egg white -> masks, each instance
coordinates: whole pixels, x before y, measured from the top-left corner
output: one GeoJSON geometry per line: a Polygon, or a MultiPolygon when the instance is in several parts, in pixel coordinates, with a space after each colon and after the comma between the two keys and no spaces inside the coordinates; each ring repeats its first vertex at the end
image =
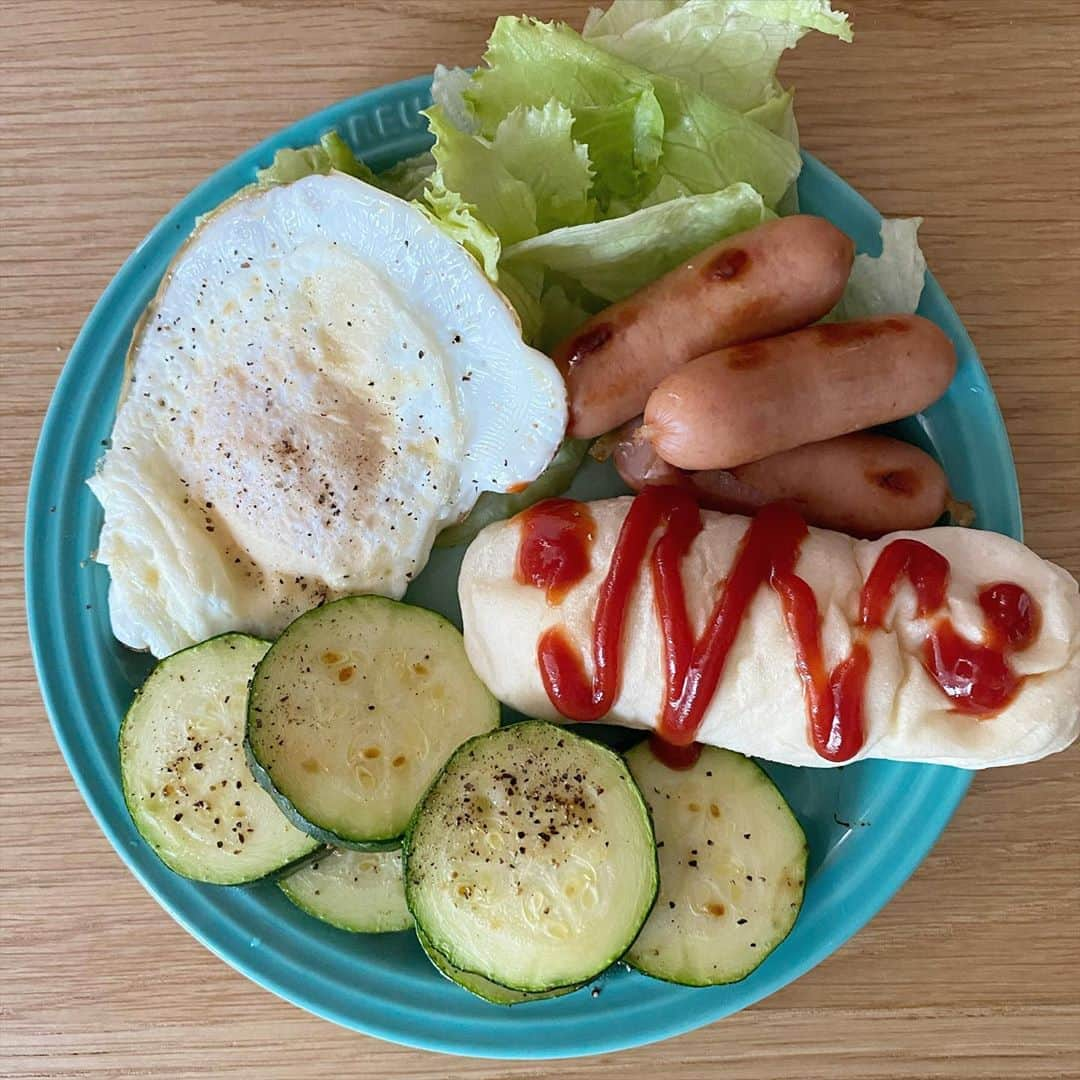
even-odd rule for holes
{"type": "Polygon", "coordinates": [[[506,490],[538,476],[557,449],[566,425],[565,390],[552,361],[524,344],[513,314],[470,256],[413,207],[351,177],[333,174],[241,193],[203,221],[172,266],[133,340],[125,388],[109,448],[90,483],[105,512],[97,558],[111,570],[110,611],[114,633],[123,643],[161,656],[228,629],[273,636],[304,609],[340,594],[371,592],[398,597],[424,566],[437,531],[465,515],[483,490],[506,490]]]}

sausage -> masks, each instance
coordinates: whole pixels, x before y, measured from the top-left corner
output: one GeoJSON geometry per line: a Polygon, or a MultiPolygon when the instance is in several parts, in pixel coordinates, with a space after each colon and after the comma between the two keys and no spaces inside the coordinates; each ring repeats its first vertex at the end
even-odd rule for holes
{"type": "Polygon", "coordinates": [[[612,460],[622,480],[635,492],[652,485],[680,486],[689,489],[702,507],[731,513],[750,514],[773,500],[756,489],[739,481],[733,472],[720,470],[689,472],[672,466],[659,457],[653,447],[641,433],[642,418],[638,417],[621,427],[613,439],[612,460]]]}
{"type": "Polygon", "coordinates": [[[809,524],[864,538],[875,538],[893,531],[931,527],[946,510],[950,494],[943,469],[929,454],[908,443],[879,434],[862,432],[798,447],[733,469],[685,472],[663,462],[645,439],[635,439],[629,430],[614,448],[614,461],[621,478],[635,491],[654,483],[687,486],[704,508],[750,515],[770,501],[793,501],[809,524]]]}
{"type": "Polygon", "coordinates": [[[684,469],[729,469],[795,447],[893,421],[929,405],[944,393],[956,371],[956,352],[946,335],[932,322],[913,315],[888,315],[842,323],[817,325],[785,335],[719,350],[697,358],[666,378],[650,396],[645,411],[645,432],[663,460],[684,469]]]}
{"type": "Polygon", "coordinates": [[[728,513],[751,514],[772,500],[766,494],[747,484],[741,482],[732,471],[714,470],[695,472],[685,471],[669,464],[659,457],[653,447],[641,433],[642,418],[638,417],[620,428],[613,443],[612,460],[623,482],[634,491],[640,491],[647,486],[660,485],[684,487],[691,491],[702,507],[728,513]]]}
{"type": "Polygon", "coordinates": [[[930,528],[945,512],[949,496],[948,484],[944,471],[935,459],[917,446],[880,434],[861,432],[798,447],[733,469],[734,477],[773,500],[793,500],[811,524],[871,539],[894,531],[930,528]]]}
{"type": "Polygon", "coordinates": [[[724,346],[791,331],[823,317],[840,299],[853,262],[853,241],[824,219],[803,214],[772,221],[713,245],[643,289],[594,316],[555,349],[554,358],[566,381],[570,410],[568,436],[578,438],[597,437],[641,413],[650,392],[666,376],[695,357],[724,346]]]}
{"type": "Polygon", "coordinates": [[[638,416],[625,424],[610,436],[611,457],[618,473],[626,485],[636,492],[650,485],[682,485],[690,475],[662,460],[641,432],[644,417],[638,416]]]}

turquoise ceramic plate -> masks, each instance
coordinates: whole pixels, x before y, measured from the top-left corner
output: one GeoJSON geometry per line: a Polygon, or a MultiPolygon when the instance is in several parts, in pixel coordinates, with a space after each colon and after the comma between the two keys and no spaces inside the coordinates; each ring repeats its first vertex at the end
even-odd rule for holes
{"type": "MultiPolygon", "coordinates": [[[[254,981],[310,1011],[348,1027],[397,1042],[448,1052],[510,1058],[573,1056],[625,1048],[672,1036],[731,1014],[794,980],[831,953],[877,913],[926,855],[966,791],[970,774],[947,768],[871,762],[832,771],[769,768],[802,820],[811,844],[811,869],[803,912],[791,936],[750,977],[734,986],[684,989],[621,970],[611,971],[590,991],[510,1010],[483,1004],[439,977],[410,934],[354,937],[317,922],[290,905],[272,884],[240,890],[198,885],[172,875],[138,838],[122,802],[114,743],[120,719],[149,666],[147,659],[119,647],[110,634],[106,605],[107,572],[91,561],[102,517],[85,484],[111,428],[126,348],[135,322],[194,220],[248,182],[279,146],[311,144],[325,131],[337,127],[376,170],[423,149],[428,142],[419,112],[428,102],[429,80],[422,78],[373,91],[303,120],[249,151],[200,186],[163,220],[127,261],[92,312],[69,357],[44,424],[32,477],[27,520],[27,603],[36,666],[56,737],[85,799],[119,854],[164,908],[205,945],[254,981]]],[[[971,342],[938,285],[929,277],[920,311],[941,325],[958,346],[961,367],[947,395],[926,413],[900,426],[903,434],[939,455],[957,495],[975,505],[980,526],[1019,537],[1020,517],[1014,469],[1000,414],[971,342]]],[[[833,220],[866,250],[876,250],[879,216],[856,192],[810,157],[799,184],[803,207],[833,220]]],[[[455,584],[459,552],[439,552],[413,590],[415,597],[456,617],[455,584]]],[[[595,496],[613,491],[610,475],[595,468],[579,479],[579,492],[595,496]]]]}

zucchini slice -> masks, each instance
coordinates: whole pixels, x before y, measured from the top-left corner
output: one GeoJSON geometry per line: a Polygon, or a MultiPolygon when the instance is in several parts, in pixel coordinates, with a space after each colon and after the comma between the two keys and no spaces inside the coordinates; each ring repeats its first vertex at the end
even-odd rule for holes
{"type": "Polygon", "coordinates": [[[605,747],[545,722],[526,721],[474,738],[457,750],[418,808],[405,840],[406,898],[421,934],[454,967],[509,988],[534,993],[586,982],[617,960],[634,941],[656,898],[658,871],[654,837],[645,803],[622,759],[605,747]]]}
{"type": "Polygon", "coordinates": [[[310,915],[343,930],[361,933],[379,933],[406,930],[414,924],[405,902],[401,850],[362,852],[331,848],[300,869],[279,880],[278,886],[290,901],[310,915]]]}
{"type": "Polygon", "coordinates": [[[270,644],[243,634],[229,632],[161,659],[137,694],[122,723],[118,739],[123,794],[135,827],[168,867],[187,878],[214,884],[244,884],[274,873],[317,850],[319,842],[292,826],[253,778],[244,755],[244,729],[248,679],[270,644]]]}
{"type": "Polygon", "coordinates": [[[454,967],[447,959],[434,948],[421,932],[417,931],[418,940],[425,953],[434,966],[449,980],[469,992],[489,1003],[502,1006],[510,1006],[534,1001],[551,999],[572,993],[581,988],[581,984],[558,988],[547,992],[531,993],[509,989],[473,973],[466,972],[454,967]]]}
{"type": "Polygon", "coordinates": [[[248,707],[247,742],[252,771],[290,819],[306,832],[333,846],[361,849],[396,847],[419,799],[454,749],[466,739],[499,725],[499,705],[468,664],[460,632],[443,617],[425,609],[373,595],[344,598],[301,615],[288,627],[259,664],[252,681],[248,707]]]}
{"type": "Polygon", "coordinates": [[[653,977],[685,985],[702,986],[736,982],[751,973],[789,933],[802,905],[808,848],[803,830],[770,778],[751,760],[731,751],[705,747],[691,769],[673,770],[657,759],[646,740],[626,753],[627,762],[651,809],[659,848],[661,883],[657,904],[625,959],[630,965],[653,977]]]}

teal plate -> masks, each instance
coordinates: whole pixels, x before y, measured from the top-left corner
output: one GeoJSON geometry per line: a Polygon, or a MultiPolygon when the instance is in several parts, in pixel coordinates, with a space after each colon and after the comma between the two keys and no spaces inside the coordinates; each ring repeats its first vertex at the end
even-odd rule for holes
{"type": "MultiPolygon", "coordinates": [[[[420,109],[428,106],[430,80],[424,77],[372,91],[303,120],[242,155],[187,196],[132,254],[98,302],[72,349],[46,417],[35,461],[27,510],[26,585],[30,632],[38,675],[57,741],[88,805],[122,859],[168,912],[207,947],[256,982],[303,1008],[344,1026],[399,1043],[446,1052],[502,1058],[552,1058],[607,1052],[670,1037],[727,1016],[793,981],[835,950],[879,911],[923,859],[966,792],[971,774],[949,768],[874,761],[832,771],[766,766],[805,825],[812,853],[805,905],[793,933],[749,978],[728,987],[685,989],[614,968],[589,991],[508,1010],[485,1004],[444,980],[426,960],[411,933],[354,937],[303,915],[271,884],[232,889],[195,884],[172,874],[138,837],[122,801],[115,744],[121,717],[150,666],[147,657],[125,650],[111,636],[106,604],[107,570],[91,561],[101,523],[101,511],[85,485],[111,429],[125,354],[134,325],[195,219],[250,181],[279,147],[309,144],[333,127],[377,170],[429,145],[420,109]]],[[[975,505],[979,526],[1019,537],[1021,526],[1016,479],[1004,426],[985,373],[955,311],[929,275],[920,311],[938,323],[955,342],[961,359],[957,376],[944,399],[897,429],[940,457],[957,496],[975,505]]],[[[880,216],[866,201],[815,159],[808,157],[799,185],[803,209],[830,218],[865,250],[876,251],[880,216]]],[[[460,551],[440,551],[414,586],[412,597],[457,617],[455,587],[460,551]]],[[[595,497],[616,491],[610,472],[593,465],[578,478],[577,493],[595,497]]]]}

